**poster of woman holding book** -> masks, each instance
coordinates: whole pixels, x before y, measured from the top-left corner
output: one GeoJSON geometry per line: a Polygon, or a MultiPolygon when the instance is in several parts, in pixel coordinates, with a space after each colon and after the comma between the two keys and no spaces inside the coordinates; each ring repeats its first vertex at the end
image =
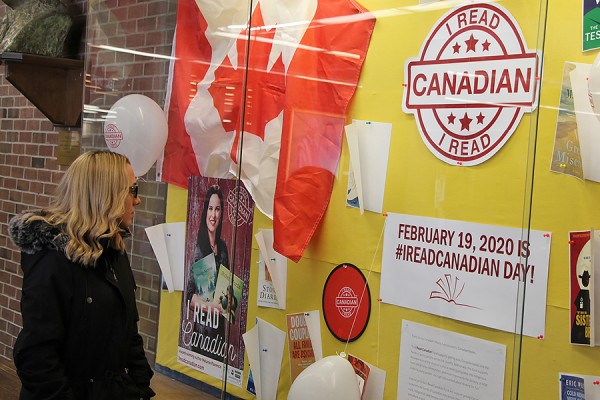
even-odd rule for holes
{"type": "Polygon", "coordinates": [[[244,349],[242,335],[245,331],[247,308],[247,297],[252,238],[253,202],[247,190],[235,180],[199,177],[191,177],[189,183],[185,254],[186,270],[182,303],[178,358],[179,362],[218,378],[223,378],[226,362],[228,381],[241,387],[243,371],[244,349]]]}
{"type": "Polygon", "coordinates": [[[209,255],[213,255],[215,259],[216,274],[210,276],[208,281],[203,283],[207,283],[209,287],[196,286],[194,279],[189,279],[186,292],[191,300],[191,305],[198,303],[202,300],[200,294],[210,289],[214,292],[219,269],[221,265],[229,269],[229,259],[227,245],[221,237],[223,217],[224,202],[222,191],[218,185],[212,185],[208,189],[204,198],[203,208],[194,251],[193,265],[198,265],[197,262],[209,255]]]}

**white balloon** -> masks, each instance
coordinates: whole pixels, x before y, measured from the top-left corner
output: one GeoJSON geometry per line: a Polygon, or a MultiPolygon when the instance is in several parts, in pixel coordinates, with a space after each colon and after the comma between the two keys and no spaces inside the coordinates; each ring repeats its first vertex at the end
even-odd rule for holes
{"type": "Polygon", "coordinates": [[[588,81],[588,90],[589,100],[592,108],[597,117],[600,118],[600,53],[599,53],[591,66],[588,81]]]}
{"type": "Polygon", "coordinates": [[[148,97],[138,94],[131,94],[119,99],[111,108],[104,125],[104,137],[109,150],[127,156],[137,177],[145,175],[161,154],[167,141],[168,130],[166,118],[163,111],[158,104],[148,97]]]}
{"type": "Polygon", "coordinates": [[[335,355],[323,358],[310,365],[297,376],[288,393],[287,400],[360,400],[360,392],[356,375],[352,366],[348,360],[339,356],[335,355]]]}

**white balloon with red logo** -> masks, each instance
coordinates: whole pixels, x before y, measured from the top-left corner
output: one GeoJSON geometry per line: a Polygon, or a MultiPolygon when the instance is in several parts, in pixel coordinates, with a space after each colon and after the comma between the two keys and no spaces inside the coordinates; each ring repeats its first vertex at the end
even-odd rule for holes
{"type": "Polygon", "coordinates": [[[338,355],[324,357],[310,365],[299,374],[294,381],[289,390],[287,400],[360,400],[360,391],[356,374],[353,367],[348,360],[338,355]]]}
{"type": "Polygon", "coordinates": [[[128,158],[136,176],[142,176],[146,174],[162,153],[167,140],[168,132],[166,117],[160,106],[153,100],[146,96],[138,94],[131,94],[120,99],[111,107],[104,124],[104,135],[106,143],[110,151],[124,155],[128,158]]]}

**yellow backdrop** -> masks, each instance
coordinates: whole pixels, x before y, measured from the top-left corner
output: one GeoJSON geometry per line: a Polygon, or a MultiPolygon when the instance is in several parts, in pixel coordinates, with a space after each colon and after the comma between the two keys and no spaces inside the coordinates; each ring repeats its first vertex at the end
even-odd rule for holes
{"type": "MultiPolygon", "coordinates": [[[[500,151],[487,162],[473,167],[450,166],[436,159],[425,146],[418,132],[414,117],[402,112],[404,64],[408,58],[416,57],[432,26],[448,9],[440,6],[457,5],[452,1],[443,1],[428,7],[418,7],[418,1],[366,0],[361,3],[369,10],[395,10],[392,16],[378,18],[359,84],[348,118],[391,123],[393,127],[383,211],[514,227],[527,227],[531,216],[531,229],[553,232],[550,258],[545,337],[541,340],[523,336],[519,387],[521,399],[552,399],[558,397],[558,372],[599,375],[600,349],[569,345],[569,316],[568,231],[600,226],[600,184],[593,182],[583,182],[569,176],[551,173],[550,168],[564,61],[592,63],[598,51],[581,53],[581,1],[552,1],[545,20],[545,2],[530,0],[506,0],[498,3],[510,11],[521,27],[529,49],[545,53],[539,113],[525,114],[513,136],[500,151]]],[[[370,322],[363,335],[347,347],[332,336],[321,320],[324,356],[343,351],[354,354],[387,371],[385,399],[396,399],[402,319],[406,319],[507,345],[505,399],[516,391],[520,336],[439,317],[378,302],[381,260],[381,244],[377,250],[385,220],[384,216],[345,207],[349,154],[345,144],[328,212],[299,264],[289,263],[286,311],[256,307],[257,269],[251,271],[248,329],[252,328],[256,315],[285,331],[285,314],[320,309],[323,285],[330,271],[339,263],[350,262],[360,267],[368,278],[373,301],[370,322]]],[[[158,364],[219,387],[220,381],[184,367],[176,362],[181,294],[162,292],[161,299],[157,359],[158,364]]],[[[168,196],[167,222],[184,221],[186,217],[187,191],[170,185],[168,196]]],[[[277,398],[285,399],[290,386],[289,363],[286,346],[277,398]]],[[[255,210],[254,230],[273,227],[271,221],[255,210]]],[[[245,391],[228,384],[228,391],[238,397],[251,398],[245,391]]],[[[254,242],[252,266],[258,261],[258,250],[254,242]]]]}

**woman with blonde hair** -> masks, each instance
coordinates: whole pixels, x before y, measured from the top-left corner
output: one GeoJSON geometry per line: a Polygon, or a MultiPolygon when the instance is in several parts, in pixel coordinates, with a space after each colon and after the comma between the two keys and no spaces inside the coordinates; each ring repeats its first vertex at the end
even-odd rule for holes
{"type": "Polygon", "coordinates": [[[124,156],[106,151],[90,151],[79,156],[68,169],[59,183],[52,204],[45,210],[23,212],[10,221],[10,234],[13,241],[21,250],[21,266],[24,274],[21,301],[23,327],[15,343],[13,355],[22,386],[20,399],[147,399],[155,395],[149,385],[153,373],[145,356],[142,339],[137,330],[138,315],[135,297],[136,286],[125,248],[124,240],[133,221],[134,208],[141,204],[136,179],[129,161],[124,156]]]}

